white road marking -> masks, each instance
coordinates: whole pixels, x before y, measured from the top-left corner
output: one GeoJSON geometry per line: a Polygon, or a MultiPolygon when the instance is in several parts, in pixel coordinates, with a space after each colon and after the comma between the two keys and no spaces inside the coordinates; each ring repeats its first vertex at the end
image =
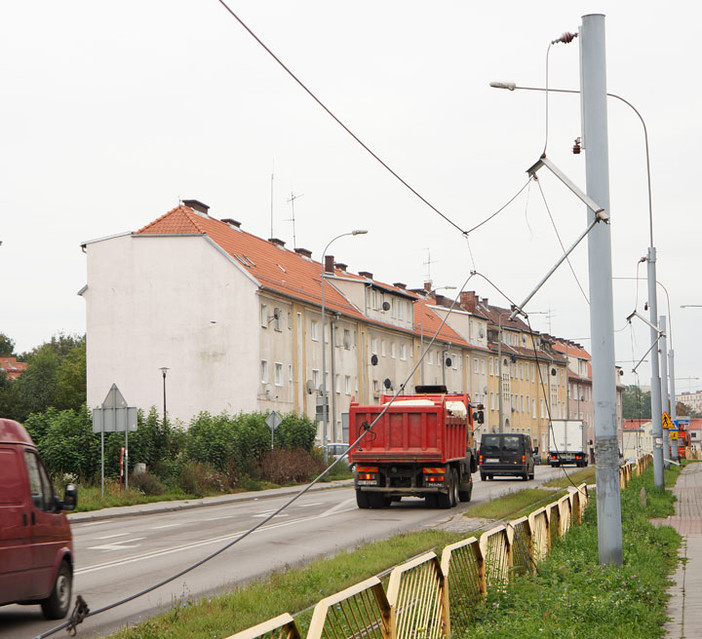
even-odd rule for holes
{"type": "MultiPolygon", "coordinates": [[[[127,558],[122,558],[76,570],[75,575],[85,574],[109,568],[167,555],[217,543],[229,542],[249,532],[250,529],[233,532],[226,535],[165,549],[144,553],[127,558]]],[[[321,514],[270,524],[257,529],[253,534],[324,518],[342,512],[356,510],[355,499],[350,499],[338,504],[321,514]]]]}
{"type": "Polygon", "coordinates": [[[157,530],[161,529],[177,527],[183,525],[182,523],[172,523],[174,524],[170,524],[158,526],[150,528],[152,530],[157,530]]]}
{"type": "MultiPolygon", "coordinates": [[[[267,512],[255,514],[252,516],[255,518],[264,518],[269,516],[273,514],[275,511],[269,511],[267,512]]],[[[275,516],[278,517],[288,517],[289,515],[290,514],[284,513],[280,513],[275,516]]]]}
{"type": "Polygon", "coordinates": [[[135,538],[128,541],[130,542],[119,542],[112,544],[108,544],[96,546],[88,547],[88,550],[93,550],[118,551],[130,549],[139,547],[141,545],[133,543],[144,539],[146,538],[142,537],[140,538],[135,538]]]}
{"type": "Polygon", "coordinates": [[[101,540],[119,537],[126,536],[130,533],[118,533],[104,536],[96,537],[97,540],[101,540]]]}

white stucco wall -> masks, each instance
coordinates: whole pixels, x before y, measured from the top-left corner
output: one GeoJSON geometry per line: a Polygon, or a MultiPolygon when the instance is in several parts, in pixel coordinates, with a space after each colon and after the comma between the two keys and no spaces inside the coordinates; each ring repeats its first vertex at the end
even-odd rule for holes
{"type": "Polygon", "coordinates": [[[90,243],[86,246],[88,285],[83,295],[86,302],[88,401],[90,408],[101,404],[112,383],[116,383],[129,405],[145,409],[156,406],[160,413],[163,407],[163,382],[160,367],[168,366],[166,385],[168,416],[187,422],[202,409],[217,413],[255,410],[259,379],[259,328],[257,288],[254,282],[204,237],[139,237],[123,236],[90,243]]]}

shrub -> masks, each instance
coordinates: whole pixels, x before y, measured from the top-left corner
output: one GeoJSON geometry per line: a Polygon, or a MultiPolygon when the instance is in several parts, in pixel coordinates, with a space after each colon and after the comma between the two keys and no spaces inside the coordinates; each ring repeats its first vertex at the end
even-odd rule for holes
{"type": "Polygon", "coordinates": [[[211,466],[200,462],[187,462],[183,467],[179,479],[179,485],[185,492],[196,496],[201,497],[209,493],[218,492],[227,492],[229,488],[226,476],[211,466]]]}
{"type": "Polygon", "coordinates": [[[324,465],[314,458],[305,450],[299,448],[295,449],[276,449],[263,454],[261,465],[261,474],[262,478],[277,484],[285,484],[293,482],[302,482],[307,481],[315,476],[324,469],[324,465]]]}
{"type": "Polygon", "coordinates": [[[161,495],[165,490],[163,485],[156,476],[148,472],[144,472],[140,473],[132,473],[129,478],[129,488],[140,490],[144,495],[153,496],[161,495]]]}

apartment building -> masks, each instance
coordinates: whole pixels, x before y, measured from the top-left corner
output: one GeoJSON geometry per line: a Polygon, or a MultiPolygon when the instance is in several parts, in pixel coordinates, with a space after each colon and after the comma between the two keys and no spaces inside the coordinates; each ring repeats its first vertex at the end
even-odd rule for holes
{"type": "Polygon", "coordinates": [[[445,384],[450,391],[470,393],[474,402],[488,400],[488,319],[463,308],[449,314],[447,305],[431,291],[431,285],[409,291],[403,283],[386,284],[375,279],[370,271],[353,272],[329,255],[323,264],[312,259],[311,251],[301,248],[290,249],[278,238],[263,239],[245,231],[237,220],[213,218],[207,206],[195,200],[187,200],[139,230],[86,242],[87,284],[81,292],[86,304],[88,405],[99,405],[115,382],[130,405],[145,409],[161,405],[164,388],[161,367],[167,368],[166,388],[168,416],[186,423],[199,412],[280,411],[316,415],[322,387],[326,385],[329,402],[329,441],[343,439],[344,416],[353,397],[364,403],[376,403],[382,392],[411,392],[416,384],[445,384]],[[322,326],[322,292],[325,314],[322,326]]]}

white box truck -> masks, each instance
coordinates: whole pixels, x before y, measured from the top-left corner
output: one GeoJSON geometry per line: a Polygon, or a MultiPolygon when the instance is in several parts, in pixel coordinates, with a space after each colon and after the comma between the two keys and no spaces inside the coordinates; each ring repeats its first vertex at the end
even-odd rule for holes
{"type": "Polygon", "coordinates": [[[549,435],[548,458],[549,464],[554,467],[566,464],[573,464],[579,467],[587,466],[588,462],[586,431],[584,422],[575,420],[554,420],[549,423],[549,435]]]}

